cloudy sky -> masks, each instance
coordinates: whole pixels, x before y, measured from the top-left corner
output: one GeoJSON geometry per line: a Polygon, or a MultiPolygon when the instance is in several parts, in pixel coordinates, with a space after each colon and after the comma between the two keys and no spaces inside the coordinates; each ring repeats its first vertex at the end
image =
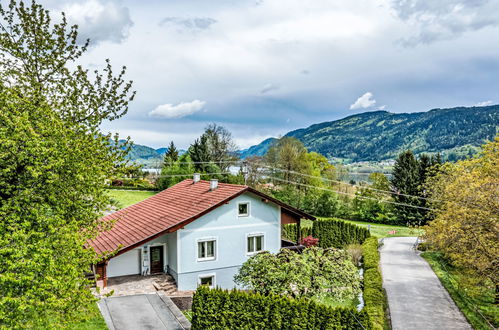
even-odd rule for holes
{"type": "Polygon", "coordinates": [[[186,148],[210,121],[222,124],[231,130],[239,146],[245,148],[271,136],[279,136],[291,130],[365,111],[384,110],[395,112],[425,111],[434,108],[495,104],[499,102],[499,0],[313,0],[192,0],[138,1],[100,0],[78,1],[44,0],[44,4],[53,11],[66,11],[71,22],[79,24],[82,38],[90,37],[93,45],[83,60],[89,68],[100,68],[108,57],[115,66],[128,66],[128,78],[133,80],[137,95],[126,117],[103,125],[104,130],[131,136],[136,143],[157,147],[165,146],[171,139],[182,148],[186,148]]]}

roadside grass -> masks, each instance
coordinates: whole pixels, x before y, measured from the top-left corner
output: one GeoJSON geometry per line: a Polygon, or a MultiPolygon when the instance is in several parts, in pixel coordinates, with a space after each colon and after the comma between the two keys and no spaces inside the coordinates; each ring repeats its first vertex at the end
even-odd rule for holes
{"type": "Polygon", "coordinates": [[[430,251],[420,254],[429,264],[458,307],[473,327],[475,329],[493,329],[499,327],[499,306],[494,304],[495,292],[493,287],[483,290],[479,296],[473,297],[466,293],[466,289],[459,286],[460,278],[465,275],[461,275],[454,267],[446,262],[441,253],[430,251]]]}
{"type": "MultiPolygon", "coordinates": [[[[422,234],[422,230],[420,229],[403,226],[392,225],[372,223],[367,222],[339,219],[340,220],[350,223],[363,227],[367,228],[370,224],[370,231],[371,235],[379,238],[392,237],[400,237],[419,236],[422,234]],[[395,232],[391,235],[390,232],[395,232]]],[[[313,221],[311,220],[302,220],[301,223],[302,227],[312,227],[313,221]]]]}
{"type": "Polygon", "coordinates": [[[110,195],[117,203],[118,208],[123,208],[132,205],[141,201],[158,193],[154,191],[149,191],[127,190],[119,190],[111,189],[107,191],[110,195]]]}

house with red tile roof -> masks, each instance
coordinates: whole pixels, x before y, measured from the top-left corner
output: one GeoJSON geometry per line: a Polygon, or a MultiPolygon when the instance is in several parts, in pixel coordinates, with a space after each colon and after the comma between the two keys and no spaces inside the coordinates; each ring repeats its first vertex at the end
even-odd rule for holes
{"type": "Polygon", "coordinates": [[[144,276],[161,273],[168,273],[174,278],[179,290],[195,290],[200,283],[229,289],[235,286],[233,279],[239,268],[250,256],[262,251],[278,252],[282,246],[281,233],[281,225],[291,223],[299,223],[301,219],[315,219],[309,215],[248,186],[199,180],[199,175],[194,175],[194,179],[185,180],[143,201],[106,216],[101,220],[115,222],[111,229],[103,232],[88,244],[99,254],[114,253],[112,257],[97,265],[97,273],[106,286],[107,278],[140,274],[144,276]]]}

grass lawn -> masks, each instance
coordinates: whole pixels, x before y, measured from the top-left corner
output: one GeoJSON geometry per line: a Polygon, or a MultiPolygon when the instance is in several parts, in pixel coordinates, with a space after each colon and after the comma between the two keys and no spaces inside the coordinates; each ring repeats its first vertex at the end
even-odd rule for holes
{"type": "Polygon", "coordinates": [[[372,223],[357,221],[344,220],[344,221],[358,225],[364,227],[368,227],[370,224],[370,229],[371,235],[379,238],[390,237],[397,237],[418,236],[421,234],[421,230],[416,228],[411,228],[403,226],[380,224],[372,223]],[[388,233],[394,231],[396,232],[393,234],[388,233]]]}
{"type": "Polygon", "coordinates": [[[446,263],[441,254],[436,252],[425,252],[420,255],[427,260],[433,270],[440,280],[442,284],[447,290],[454,301],[461,311],[472,325],[474,329],[492,329],[499,327],[499,306],[494,304],[494,299],[495,295],[494,288],[485,289],[479,297],[472,297],[467,294],[465,289],[459,286],[459,279],[462,275],[458,273],[456,269],[446,263]]]}
{"type": "Polygon", "coordinates": [[[145,191],[123,190],[118,190],[110,189],[108,191],[111,196],[114,200],[118,202],[118,207],[123,208],[132,205],[141,201],[156,194],[156,191],[145,191]]]}
{"type": "MultiPolygon", "coordinates": [[[[358,225],[362,227],[368,227],[370,224],[370,229],[371,235],[379,238],[390,237],[395,237],[420,236],[420,230],[403,226],[380,224],[349,220],[339,219],[344,221],[350,223],[358,225]],[[395,231],[395,233],[391,234],[388,232],[392,232],[395,231]]],[[[312,227],[312,220],[302,220],[302,226],[307,227],[312,227]]]]}

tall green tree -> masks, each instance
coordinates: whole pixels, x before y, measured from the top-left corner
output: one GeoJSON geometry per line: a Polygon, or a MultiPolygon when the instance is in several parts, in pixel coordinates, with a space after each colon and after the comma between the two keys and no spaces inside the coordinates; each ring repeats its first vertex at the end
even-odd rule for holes
{"type": "MultiPolygon", "coordinates": [[[[300,182],[304,182],[304,176],[299,175],[299,173],[311,173],[311,163],[307,161],[307,150],[299,140],[291,137],[284,137],[280,139],[269,149],[264,158],[267,165],[272,176],[288,181],[300,182]]],[[[283,182],[279,181],[278,184],[283,182]]]]}
{"type": "MultiPolygon", "coordinates": [[[[419,196],[421,179],[420,181],[420,166],[418,160],[410,150],[400,154],[395,163],[392,174],[391,182],[392,190],[396,193],[393,196],[394,201],[398,203],[417,206],[420,206],[420,199],[416,197],[410,197],[405,195],[419,196]]],[[[418,224],[422,221],[423,215],[420,209],[402,205],[394,205],[394,212],[399,222],[400,221],[409,224],[418,224]]]]}
{"type": "Polygon", "coordinates": [[[202,172],[206,172],[209,167],[209,163],[212,161],[209,150],[208,144],[208,140],[207,136],[203,134],[200,138],[196,139],[192,145],[190,146],[188,151],[191,159],[194,164],[193,165],[196,170],[202,172]]]}
{"type": "Polygon", "coordinates": [[[210,160],[212,162],[220,168],[224,172],[228,170],[231,165],[235,163],[238,159],[235,153],[237,148],[235,143],[233,140],[231,132],[225,127],[212,123],[207,126],[203,134],[206,138],[206,142],[210,160]]]}
{"type": "Polygon", "coordinates": [[[172,163],[177,161],[179,156],[179,152],[175,145],[173,141],[171,141],[164,156],[164,162],[163,166],[167,166],[172,163]]]}
{"type": "Polygon", "coordinates": [[[96,71],[92,75],[78,64],[78,58],[87,50],[88,42],[81,47],[77,42],[77,26],[69,26],[63,14],[61,22],[54,25],[48,12],[35,2],[28,4],[13,1],[0,8],[0,259],[0,328],[50,328],[66,326],[68,322],[87,317],[87,311],[94,299],[83,275],[98,258],[93,250],[85,248],[87,241],[109,225],[98,221],[111,202],[104,186],[106,178],[127,167],[126,154],[130,148],[98,130],[104,120],[115,120],[127,112],[128,103],[133,97],[131,83],[123,80],[125,68],[115,75],[108,60],[103,74],[96,71]]]}

